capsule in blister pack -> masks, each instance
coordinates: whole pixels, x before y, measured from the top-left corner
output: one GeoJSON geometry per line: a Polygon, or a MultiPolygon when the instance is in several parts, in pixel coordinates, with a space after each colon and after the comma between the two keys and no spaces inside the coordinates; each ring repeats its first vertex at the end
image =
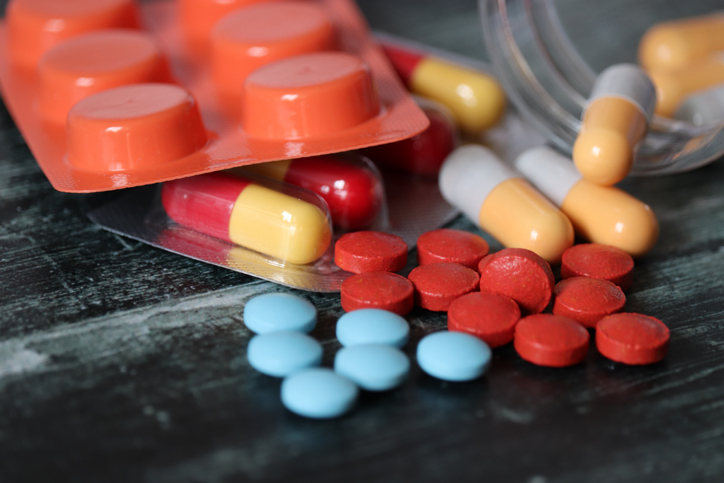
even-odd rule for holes
{"type": "Polygon", "coordinates": [[[242,173],[250,172],[311,190],[325,200],[329,207],[333,224],[338,231],[353,231],[386,224],[387,220],[384,190],[381,177],[374,165],[366,157],[353,153],[340,153],[335,155],[320,156],[256,164],[241,168],[236,168],[229,171],[242,173]]]}
{"type": "Polygon", "coordinates": [[[203,175],[165,182],[161,191],[161,201],[166,214],[176,223],[199,232],[255,251],[274,258],[281,262],[300,264],[312,263],[321,257],[330,245],[332,235],[331,220],[326,204],[314,194],[300,188],[228,173],[211,173],[203,175]]]}
{"type": "Polygon", "coordinates": [[[415,97],[415,100],[431,122],[429,126],[425,131],[410,138],[392,143],[370,147],[361,151],[373,161],[383,167],[421,176],[436,177],[445,159],[459,143],[459,137],[453,117],[448,108],[437,102],[420,97],[415,97]]]}

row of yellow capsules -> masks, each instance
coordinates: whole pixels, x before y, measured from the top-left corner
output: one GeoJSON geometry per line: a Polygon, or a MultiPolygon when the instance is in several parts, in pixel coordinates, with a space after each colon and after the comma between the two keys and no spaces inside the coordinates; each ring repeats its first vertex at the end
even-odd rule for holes
{"type": "Polygon", "coordinates": [[[665,117],[672,117],[699,125],[724,121],[724,56],[724,14],[718,11],[708,15],[675,20],[658,24],[648,29],[639,44],[639,62],[647,71],[656,87],[658,100],[655,113],[665,117]]]}

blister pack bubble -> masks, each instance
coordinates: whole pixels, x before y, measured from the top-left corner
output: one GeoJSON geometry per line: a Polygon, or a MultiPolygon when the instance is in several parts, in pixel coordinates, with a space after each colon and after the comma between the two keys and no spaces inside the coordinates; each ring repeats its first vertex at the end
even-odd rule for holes
{"type": "Polygon", "coordinates": [[[0,85],[4,101],[44,173],[57,190],[69,192],[94,192],[139,186],[261,162],[333,153],[401,140],[425,130],[429,122],[404,89],[376,44],[372,40],[364,20],[354,3],[346,0],[275,1],[165,0],[137,4],[131,0],[11,0],[0,28],[0,85]]]}

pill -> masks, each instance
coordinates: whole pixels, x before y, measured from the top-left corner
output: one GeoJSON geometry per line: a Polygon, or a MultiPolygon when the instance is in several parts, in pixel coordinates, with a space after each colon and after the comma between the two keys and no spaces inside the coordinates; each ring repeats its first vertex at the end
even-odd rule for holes
{"type": "Polygon", "coordinates": [[[264,374],[275,377],[285,377],[300,370],[321,365],[323,351],[321,345],[314,339],[308,335],[297,332],[274,332],[254,336],[250,341],[247,348],[247,357],[250,364],[254,369],[264,374]]]}
{"type": "Polygon", "coordinates": [[[306,264],[315,261],[325,252],[331,241],[331,228],[327,213],[314,204],[236,176],[225,173],[211,173],[203,175],[165,182],[162,189],[162,202],[168,216],[177,223],[211,236],[225,240],[293,264],[306,264]]]}
{"type": "Polygon", "coordinates": [[[211,48],[211,69],[214,82],[218,90],[231,102],[240,102],[241,87],[248,74],[259,67],[284,58],[307,53],[333,49],[336,43],[333,25],[322,7],[313,3],[282,1],[275,1],[248,6],[229,13],[215,24],[210,34],[211,48]]]}
{"type": "Polygon", "coordinates": [[[69,111],[66,123],[67,162],[79,169],[99,173],[160,169],[173,162],[195,153],[205,146],[208,140],[197,102],[190,92],[180,86],[160,83],[144,83],[121,86],[95,93],[77,102],[69,111]]]}
{"type": "Polygon", "coordinates": [[[345,279],[341,286],[341,306],[347,313],[361,309],[378,309],[388,311],[400,315],[405,315],[411,311],[414,305],[414,289],[412,283],[406,278],[390,272],[364,272],[345,279]]]}
{"type": "Polygon", "coordinates": [[[628,290],[632,284],[634,264],[633,258],[626,252],[618,248],[600,244],[580,244],[572,247],[563,253],[561,268],[561,277],[565,279],[572,277],[588,277],[599,278],[610,281],[620,287],[622,291],[628,290]]]}
{"type": "Polygon", "coordinates": [[[639,61],[647,69],[663,68],[668,69],[680,69],[717,51],[724,50],[724,15],[719,12],[708,15],[675,20],[657,24],[647,30],[639,44],[639,61]]]}
{"type": "Polygon", "coordinates": [[[380,111],[379,93],[367,63],[357,56],[343,52],[318,52],[298,55],[276,61],[258,68],[248,75],[243,85],[241,123],[246,134],[258,140],[290,141],[294,140],[317,139],[356,127],[376,117],[380,111]]]}
{"type": "Polygon", "coordinates": [[[317,319],[316,307],[305,299],[291,294],[281,293],[270,293],[256,296],[250,299],[243,308],[243,320],[248,329],[258,334],[265,334],[275,332],[309,332],[314,329],[317,319]]]}
{"type": "Polygon", "coordinates": [[[406,85],[412,93],[432,99],[445,105],[453,112],[459,126],[465,131],[476,132],[492,127],[499,121],[505,111],[506,103],[505,93],[497,80],[489,74],[471,69],[460,65],[397,45],[382,43],[383,50],[406,85]]]}
{"type": "Polygon", "coordinates": [[[469,145],[458,148],[446,160],[440,172],[439,185],[443,197],[506,247],[524,248],[531,250],[551,263],[557,263],[565,250],[573,244],[574,236],[573,227],[567,217],[517,173],[506,165],[490,150],[481,146],[469,145]]]}
{"type": "Polygon", "coordinates": [[[487,243],[482,237],[466,231],[451,229],[438,229],[423,234],[417,239],[418,261],[419,266],[432,263],[449,262],[458,263],[476,271],[480,260],[488,254],[489,248],[487,243]]]}
{"type": "Polygon", "coordinates": [[[177,2],[181,24],[188,46],[197,51],[201,51],[206,45],[210,32],[218,21],[235,10],[251,5],[255,3],[263,2],[265,0],[180,0],[177,2]]]}
{"type": "Polygon", "coordinates": [[[399,386],[406,378],[409,372],[410,364],[406,355],[398,349],[387,345],[377,344],[363,344],[343,348],[337,352],[334,361],[334,368],[335,372],[347,378],[361,388],[370,391],[386,391],[399,386]]]}
{"type": "Polygon", "coordinates": [[[588,328],[595,328],[599,320],[608,315],[622,311],[626,302],[626,298],[621,289],[613,283],[603,279],[583,277],[572,277],[561,281],[554,288],[553,314],[565,316],[573,319],[588,328]]]}
{"type": "Polygon", "coordinates": [[[456,299],[468,293],[478,290],[479,276],[474,270],[456,263],[436,263],[415,267],[408,276],[415,289],[415,304],[428,310],[435,311],[447,311],[451,303],[456,299]]]}
{"type": "Polygon", "coordinates": [[[368,227],[377,217],[384,205],[384,189],[379,175],[372,165],[363,157],[350,154],[340,155],[316,156],[298,159],[255,164],[243,169],[308,189],[316,193],[326,201],[329,207],[334,225],[344,230],[358,230],[368,227]]]}
{"type": "Polygon", "coordinates": [[[348,233],[339,238],[335,244],[335,264],[344,270],[355,273],[386,271],[395,273],[406,266],[408,245],[398,236],[386,233],[373,231],[357,231],[359,232],[348,233]]]}
{"type": "Polygon", "coordinates": [[[714,56],[699,61],[679,70],[672,71],[665,69],[653,69],[648,72],[656,88],[657,97],[656,114],[667,117],[672,117],[684,100],[690,95],[724,83],[724,60],[719,56],[714,56]]]}
{"type": "Polygon", "coordinates": [[[42,55],[51,47],[73,36],[97,30],[116,28],[134,29],[139,27],[139,17],[136,3],[132,0],[12,0],[7,4],[6,15],[8,31],[8,48],[12,59],[20,65],[33,68],[42,55]]]}
{"type": "Polygon", "coordinates": [[[577,233],[582,237],[593,242],[617,247],[636,257],[642,256],[652,249],[658,239],[659,231],[659,224],[655,214],[648,205],[615,187],[600,186],[583,178],[573,165],[570,160],[548,147],[543,146],[530,149],[521,154],[515,161],[515,167],[537,188],[567,215],[577,233]]]}
{"type": "Polygon", "coordinates": [[[380,344],[400,348],[406,344],[409,337],[409,325],[403,317],[390,311],[378,309],[360,309],[342,315],[336,323],[336,337],[342,346],[350,346],[364,344],[380,344]]]}
{"type": "Polygon", "coordinates": [[[480,274],[480,290],[498,293],[511,298],[518,303],[523,314],[534,314],[542,312],[549,305],[555,283],[553,274],[547,262],[530,250],[514,248],[508,248],[487,256],[481,260],[478,270],[480,274]]]}
{"type": "Polygon", "coordinates": [[[676,119],[684,121],[690,122],[696,125],[703,125],[713,123],[718,123],[724,121],[724,84],[720,84],[713,88],[691,94],[684,99],[677,110],[675,115],[676,119]]]}
{"type": "Polygon", "coordinates": [[[448,109],[433,101],[418,98],[417,102],[430,121],[429,127],[421,133],[410,138],[399,141],[366,148],[362,152],[378,165],[425,177],[437,177],[443,162],[458,143],[456,128],[448,109]]]}
{"type": "Polygon", "coordinates": [[[670,336],[669,330],[663,322],[656,318],[645,315],[633,313],[622,313],[608,316],[600,320],[596,328],[596,345],[599,352],[604,356],[614,361],[632,365],[652,364],[660,361],[667,355],[670,336]]]}
{"type": "Polygon", "coordinates": [[[311,368],[294,373],[283,380],[281,387],[281,401],[287,409],[299,415],[310,418],[323,419],[338,417],[352,409],[357,399],[359,390],[355,384],[348,379],[327,368],[311,368]]]}
{"type": "Polygon", "coordinates": [[[448,330],[468,333],[484,341],[491,349],[507,344],[513,340],[515,326],[521,317],[520,309],[515,301],[509,297],[501,294],[484,291],[471,293],[463,296],[452,302],[447,312],[448,330]]]}
{"type": "Polygon", "coordinates": [[[152,35],[139,31],[127,29],[108,29],[76,36],[59,43],[47,51],[38,62],[39,92],[39,104],[44,117],[54,122],[64,124],[69,111],[75,103],[95,93],[115,87],[129,84],[159,82],[171,82],[171,76],[167,62],[158,44],[152,35]]]}
{"type": "Polygon", "coordinates": [[[585,179],[600,185],[613,185],[626,177],[631,170],[638,145],[646,133],[656,104],[656,90],[650,78],[640,67],[630,64],[618,64],[607,68],[597,77],[581,117],[581,126],[573,147],[573,159],[576,166],[585,179]]]}
{"type": "Polygon", "coordinates": [[[448,381],[470,381],[483,375],[488,369],[491,362],[492,352],[486,343],[475,337],[466,333],[442,331],[427,335],[419,342],[416,353],[417,361],[422,370],[436,378],[448,381]]]}
{"type": "Polygon", "coordinates": [[[564,316],[548,314],[537,314],[525,317],[519,321],[515,329],[514,342],[515,349],[522,359],[537,365],[552,367],[564,367],[578,364],[584,360],[589,346],[589,333],[584,327],[572,319],[564,316]]]}

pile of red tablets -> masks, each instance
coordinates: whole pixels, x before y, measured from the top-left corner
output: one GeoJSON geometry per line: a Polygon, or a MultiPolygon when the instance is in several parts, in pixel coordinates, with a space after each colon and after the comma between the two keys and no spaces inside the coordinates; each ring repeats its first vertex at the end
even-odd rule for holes
{"type": "Polygon", "coordinates": [[[565,367],[583,362],[589,347],[589,329],[595,330],[596,347],[601,354],[616,362],[635,365],[656,363],[663,359],[668,351],[669,330],[662,322],[651,316],[623,312],[626,300],[624,293],[631,286],[634,264],[630,255],[620,249],[600,244],[582,244],[571,247],[563,255],[561,265],[561,281],[556,284],[550,265],[530,250],[511,247],[489,255],[489,246],[483,238],[468,232],[450,229],[439,229],[421,235],[418,240],[418,265],[406,278],[392,272],[401,270],[407,264],[407,247],[399,237],[375,232],[358,232],[341,236],[335,247],[335,262],[340,268],[356,273],[343,283],[341,291],[342,306],[346,312],[362,308],[379,308],[405,315],[415,306],[434,311],[447,311],[449,330],[466,332],[479,338],[493,348],[512,343],[523,360],[542,366],[565,367]]]}

